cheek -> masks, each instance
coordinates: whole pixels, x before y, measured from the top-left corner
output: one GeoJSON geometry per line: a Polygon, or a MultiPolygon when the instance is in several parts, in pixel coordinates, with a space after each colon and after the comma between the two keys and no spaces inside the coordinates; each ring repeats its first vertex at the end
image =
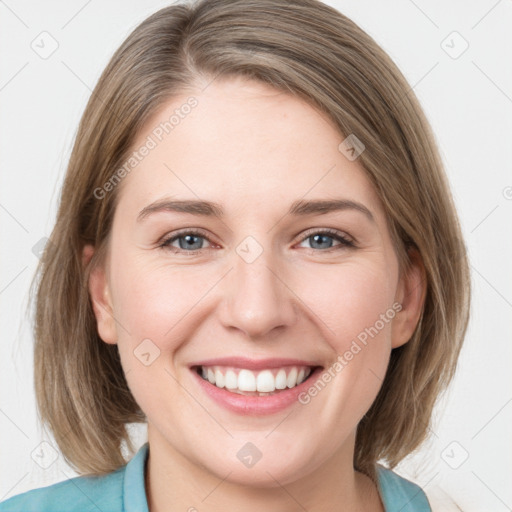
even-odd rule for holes
{"type": "MultiPolygon", "coordinates": [[[[385,375],[391,350],[391,325],[396,313],[393,305],[395,293],[394,282],[395,276],[386,263],[377,259],[373,261],[357,261],[336,267],[332,266],[318,267],[317,271],[306,280],[301,281],[301,291],[304,301],[321,320],[317,325],[323,325],[324,336],[332,351],[332,358],[325,375],[326,385],[333,392],[325,394],[322,400],[325,409],[315,411],[328,424],[332,419],[331,414],[351,414],[355,423],[364,415],[377,395],[385,375]]],[[[320,383],[311,393],[320,393],[324,384],[320,383]]],[[[305,396],[304,400],[309,400],[311,396],[305,396]]]]}
{"type": "Polygon", "coordinates": [[[181,394],[180,387],[172,376],[176,375],[172,357],[193,333],[194,325],[191,320],[197,312],[201,298],[212,285],[202,281],[210,281],[197,272],[192,275],[181,267],[173,267],[161,264],[157,265],[126,258],[124,262],[118,264],[116,272],[112,273],[112,287],[115,292],[113,299],[117,327],[119,352],[129,388],[142,409],[149,414],[161,414],[161,397],[168,394],[177,397],[181,394]]]}
{"type": "Polygon", "coordinates": [[[351,342],[359,336],[362,340],[366,331],[377,324],[380,339],[388,337],[391,331],[391,321],[382,322],[382,315],[389,317],[395,313],[392,307],[395,294],[394,281],[394,276],[382,262],[374,261],[356,261],[338,266],[330,265],[320,266],[306,279],[301,278],[297,283],[298,295],[322,322],[325,327],[326,337],[337,353],[347,350],[351,342]]]}
{"type": "Polygon", "coordinates": [[[210,286],[207,279],[197,271],[186,270],[182,267],[166,265],[137,264],[136,260],[119,266],[119,270],[115,275],[116,282],[112,285],[116,293],[114,300],[114,308],[116,312],[116,318],[126,328],[121,330],[120,335],[125,337],[128,333],[132,343],[136,343],[145,338],[150,338],[163,350],[175,338],[190,311],[197,305],[210,286]]]}
{"type": "Polygon", "coordinates": [[[329,328],[324,330],[326,342],[330,345],[332,358],[319,380],[311,383],[311,386],[300,398],[302,404],[311,404],[311,413],[320,427],[319,431],[331,429],[333,424],[337,425],[337,434],[332,436],[334,444],[356,426],[375,400],[385,376],[391,350],[391,325],[396,313],[392,306],[394,297],[386,274],[367,267],[354,266],[345,272],[331,273],[328,280],[330,292],[322,294],[320,285],[315,281],[311,281],[310,297],[315,297],[315,302],[309,303],[312,309],[321,313],[322,320],[329,328]],[[344,418],[343,422],[339,423],[339,418],[344,418]]]}

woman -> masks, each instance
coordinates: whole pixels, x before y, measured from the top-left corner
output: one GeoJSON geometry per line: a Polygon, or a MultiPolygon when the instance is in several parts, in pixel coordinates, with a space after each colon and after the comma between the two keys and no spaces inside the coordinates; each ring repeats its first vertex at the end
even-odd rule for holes
{"type": "Polygon", "coordinates": [[[426,438],[434,402],[452,378],[465,333],[469,308],[469,271],[457,216],[430,128],[405,79],[383,50],[364,32],[339,12],[317,1],[202,1],[163,8],[137,27],[112,58],[94,90],[81,121],[64,184],[55,228],[40,263],[36,302],[35,377],[39,410],[69,464],[83,476],[11,498],[0,505],[0,510],[177,510],[431,511],[424,491],[391,470],[426,438]],[[126,465],[122,448],[134,451],[126,427],[131,422],[148,422],[148,440],[126,465]]]}

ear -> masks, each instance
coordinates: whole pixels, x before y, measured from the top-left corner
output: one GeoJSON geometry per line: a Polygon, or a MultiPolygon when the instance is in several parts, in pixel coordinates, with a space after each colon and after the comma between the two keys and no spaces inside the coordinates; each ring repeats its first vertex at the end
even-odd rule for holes
{"type": "MultiPolygon", "coordinates": [[[[110,291],[104,268],[100,266],[97,266],[90,271],[88,286],[94,313],[96,318],[98,334],[103,341],[110,344],[115,344],[117,341],[117,334],[110,291]]],[[[90,261],[94,252],[94,247],[91,245],[86,245],[83,250],[82,255],[82,263],[85,267],[90,261]]]]}
{"type": "Polygon", "coordinates": [[[410,262],[410,268],[404,271],[400,279],[396,297],[396,301],[402,305],[402,309],[398,312],[393,321],[392,332],[392,348],[396,348],[403,345],[409,341],[418,323],[423,307],[426,295],[427,283],[427,279],[423,261],[419,252],[416,248],[410,248],[408,251],[410,262]]]}

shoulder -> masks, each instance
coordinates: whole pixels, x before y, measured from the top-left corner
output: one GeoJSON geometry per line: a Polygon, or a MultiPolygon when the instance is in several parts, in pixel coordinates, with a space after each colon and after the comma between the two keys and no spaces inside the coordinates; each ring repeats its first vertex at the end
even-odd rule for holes
{"type": "Polygon", "coordinates": [[[112,473],[101,476],[80,476],[45,487],[31,490],[8,499],[0,504],[0,512],[65,512],[84,511],[122,512],[124,467],[112,473]]]}
{"type": "Polygon", "coordinates": [[[377,468],[379,483],[379,488],[386,512],[431,512],[431,507],[424,491],[416,484],[402,477],[393,471],[377,463],[377,468]]]}
{"type": "Polygon", "coordinates": [[[145,464],[148,455],[149,445],[145,443],[128,463],[111,473],[99,476],[80,476],[42,488],[36,489],[20,494],[0,503],[0,512],[123,512],[127,510],[139,512],[148,512],[144,483],[145,464]]]}

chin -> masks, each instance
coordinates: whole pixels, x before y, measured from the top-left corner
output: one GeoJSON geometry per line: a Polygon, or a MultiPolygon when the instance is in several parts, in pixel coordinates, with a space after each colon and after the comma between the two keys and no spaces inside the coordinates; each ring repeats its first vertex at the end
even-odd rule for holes
{"type": "Polygon", "coordinates": [[[240,461],[237,457],[226,459],[223,464],[205,464],[216,477],[231,483],[254,488],[277,488],[295,481],[308,475],[314,468],[308,461],[300,460],[291,461],[289,455],[275,450],[271,457],[264,458],[263,455],[260,460],[245,463],[240,461]]]}

